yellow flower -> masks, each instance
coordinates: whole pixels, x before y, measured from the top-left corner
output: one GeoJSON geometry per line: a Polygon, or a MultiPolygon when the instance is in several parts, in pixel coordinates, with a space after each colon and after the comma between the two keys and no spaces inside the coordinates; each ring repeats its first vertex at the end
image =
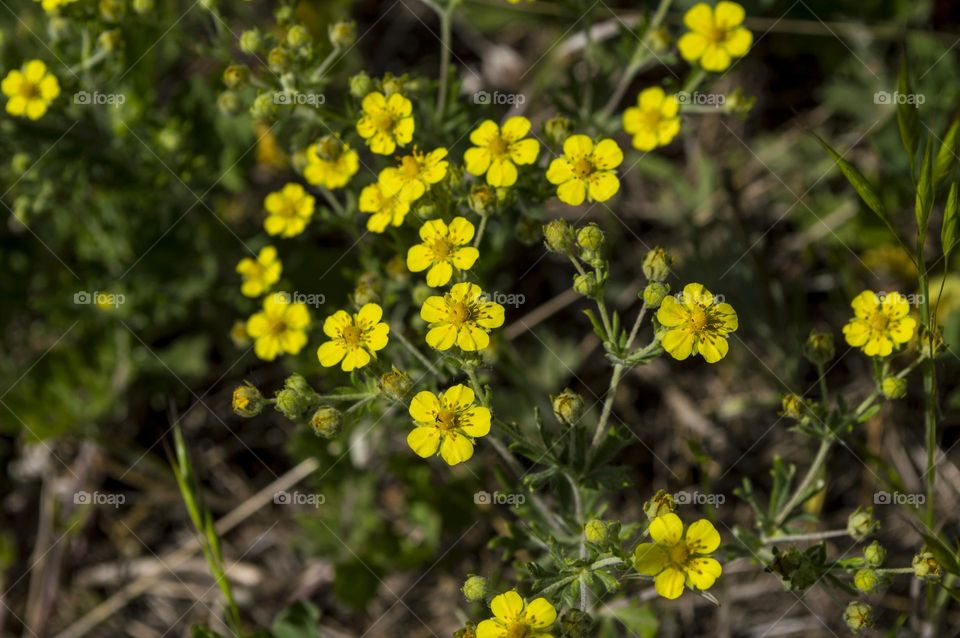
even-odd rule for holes
{"type": "Polygon", "coordinates": [[[241,291],[244,296],[251,297],[257,297],[266,292],[279,280],[282,270],[282,263],[277,257],[277,250],[272,246],[265,246],[259,253],[256,259],[248,257],[241,260],[236,267],[236,271],[242,276],[243,280],[241,291]]]}
{"type": "Polygon", "coordinates": [[[379,350],[383,349],[388,343],[389,324],[381,321],[383,309],[375,303],[367,303],[356,313],[352,315],[341,309],[326,319],[323,326],[323,331],[331,340],[322,344],[317,351],[318,359],[323,367],[331,367],[340,362],[343,371],[350,371],[367,365],[379,350]]]}
{"type": "Polygon", "coordinates": [[[302,303],[290,303],[288,294],[282,293],[274,293],[264,298],[263,311],[255,314],[248,319],[246,327],[247,334],[255,340],[254,352],[260,359],[272,361],[279,355],[287,353],[297,355],[307,342],[305,330],[310,321],[306,305],[302,303]]]}
{"type": "Polygon", "coordinates": [[[489,330],[501,326],[504,321],[504,308],[500,305],[483,299],[480,287],[471,283],[458,283],[453,286],[449,292],[442,296],[432,296],[426,299],[421,309],[420,317],[431,325],[426,337],[427,344],[438,350],[447,350],[456,343],[464,351],[484,350],[489,344],[489,330]]]}
{"type": "Polygon", "coordinates": [[[255,155],[257,164],[274,169],[285,169],[288,165],[288,158],[279,145],[271,127],[263,122],[257,122],[254,127],[257,140],[255,155]]]}
{"type": "Polygon", "coordinates": [[[34,59],[24,63],[20,70],[11,70],[4,78],[0,84],[0,89],[7,98],[6,110],[9,115],[20,117],[26,117],[32,120],[38,120],[45,114],[49,106],[60,94],[60,87],[56,76],[49,72],[43,61],[34,59]]]}
{"type": "Polygon", "coordinates": [[[655,589],[660,596],[669,599],[678,598],[683,592],[685,586],[703,591],[711,588],[722,572],[721,564],[710,556],[719,546],[721,541],[720,535],[711,523],[705,519],[698,520],[688,527],[685,536],[682,520],[673,512],[653,519],[648,530],[654,543],[639,543],[633,552],[634,566],[641,575],[655,576],[655,589]]]}
{"type": "Polygon", "coordinates": [[[675,359],[684,360],[692,354],[700,354],[709,363],[715,363],[724,357],[728,351],[727,335],[738,329],[738,316],[730,304],[722,303],[700,284],[692,283],[685,286],[681,295],[665,297],[657,313],[658,322],[667,329],[661,338],[662,347],[675,359]]]}
{"type": "Polygon", "coordinates": [[[467,171],[476,176],[486,175],[487,183],[494,187],[511,187],[517,182],[517,165],[527,165],[535,162],[539,154],[540,146],[536,139],[527,138],[531,125],[528,118],[517,116],[508,119],[501,129],[493,120],[487,120],[471,133],[470,138],[475,147],[468,149],[464,156],[467,171]]]}
{"type": "Polygon", "coordinates": [[[43,9],[47,12],[53,12],[57,10],[61,7],[72,3],[77,0],[34,0],[40,2],[43,9]]]}
{"type": "Polygon", "coordinates": [[[735,2],[721,1],[713,9],[705,3],[697,3],[684,15],[684,23],[690,30],[679,39],[678,47],[682,57],[692,63],[699,61],[702,68],[707,71],[717,72],[726,70],[731,64],[732,59],[744,56],[748,51],[753,41],[752,32],[741,26],[746,16],[743,7],[735,2]]]}
{"type": "Polygon", "coordinates": [[[322,186],[332,190],[346,186],[359,169],[359,155],[347,145],[340,142],[332,136],[328,136],[307,148],[305,154],[307,164],[304,170],[304,177],[310,184],[322,186]]]}
{"type": "Polygon", "coordinates": [[[544,598],[537,598],[526,604],[523,599],[514,589],[493,598],[489,606],[495,618],[482,621],[477,627],[476,634],[477,638],[552,638],[548,631],[555,621],[558,613],[553,605],[544,598]]]}
{"type": "Polygon", "coordinates": [[[302,185],[295,183],[287,183],[282,190],[270,193],[265,199],[264,205],[268,214],[264,224],[266,232],[271,235],[279,235],[286,238],[292,237],[302,233],[313,214],[315,205],[315,198],[304,190],[302,185]]]}
{"type": "Polygon", "coordinates": [[[889,356],[895,348],[911,340],[916,326],[916,320],[908,316],[910,308],[907,299],[897,292],[880,295],[868,290],[859,294],[851,303],[855,315],[843,328],[845,339],[849,345],[861,348],[867,356],[889,356]]]}
{"type": "Polygon", "coordinates": [[[424,243],[412,246],[407,253],[407,267],[412,272],[420,272],[429,268],[426,281],[429,287],[445,286],[450,280],[454,270],[466,270],[471,268],[479,256],[479,250],[468,245],[473,238],[475,230],[473,224],[463,217],[455,217],[448,226],[443,220],[428,220],[420,229],[419,234],[424,243]]]}
{"type": "Polygon", "coordinates": [[[616,142],[610,139],[604,139],[596,143],[585,135],[573,135],[565,140],[563,147],[564,155],[551,161],[546,177],[551,183],[559,186],[557,193],[560,200],[569,205],[581,205],[586,198],[590,201],[606,201],[615,195],[621,186],[614,169],[623,162],[623,154],[616,142]]]}
{"type": "Polygon", "coordinates": [[[381,92],[372,92],[364,97],[361,106],[364,113],[356,125],[356,129],[360,136],[365,139],[372,152],[377,154],[390,155],[395,151],[397,146],[404,146],[412,141],[415,125],[410,100],[397,92],[387,98],[381,92]]]}
{"type": "Polygon", "coordinates": [[[638,95],[638,106],[626,109],[623,115],[623,128],[625,132],[632,135],[632,144],[635,149],[646,152],[671,143],[680,130],[680,119],[678,115],[679,103],[674,95],[666,95],[661,87],[652,87],[644,90],[638,95]]]}
{"type": "Polygon", "coordinates": [[[475,395],[472,389],[458,384],[448,389],[439,397],[428,391],[419,392],[410,402],[409,413],[416,426],[407,437],[408,446],[420,457],[427,458],[438,453],[448,465],[456,465],[470,459],[474,451],[474,439],[488,435],[491,425],[491,414],[488,408],[474,405],[475,395]]]}
{"type": "Polygon", "coordinates": [[[442,180],[446,175],[449,163],[444,159],[448,153],[447,149],[442,147],[427,153],[422,153],[415,148],[412,154],[400,158],[400,166],[383,169],[379,176],[380,188],[387,197],[397,196],[403,201],[412,202],[422,197],[428,188],[442,180]]]}
{"type": "Polygon", "coordinates": [[[361,192],[358,205],[361,212],[371,214],[365,227],[372,232],[382,233],[388,225],[398,226],[402,225],[405,218],[410,209],[410,204],[400,199],[397,193],[388,197],[384,193],[379,182],[366,186],[361,192]]]}

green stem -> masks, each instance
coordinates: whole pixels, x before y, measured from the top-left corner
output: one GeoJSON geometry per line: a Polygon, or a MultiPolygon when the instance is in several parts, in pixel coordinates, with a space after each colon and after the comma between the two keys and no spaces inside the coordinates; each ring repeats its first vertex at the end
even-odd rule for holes
{"type": "Polygon", "coordinates": [[[402,328],[392,328],[391,335],[396,337],[399,342],[419,361],[435,376],[439,376],[439,371],[422,352],[403,335],[402,328]]]}
{"type": "Polygon", "coordinates": [[[918,241],[917,258],[919,266],[919,286],[921,321],[921,351],[926,347],[929,355],[923,366],[924,416],[925,437],[927,457],[927,466],[925,475],[926,489],[926,504],[925,522],[928,529],[933,530],[935,513],[936,451],[937,447],[936,398],[936,372],[933,357],[933,338],[934,330],[929,300],[929,282],[925,264],[922,242],[918,241]]]}
{"type": "Polygon", "coordinates": [[[806,494],[813,482],[820,473],[835,439],[832,435],[831,438],[823,439],[812,464],[791,497],[778,514],[774,521],[774,527],[780,528],[794,509],[807,499],[808,495],[806,494]]]}
{"type": "Polygon", "coordinates": [[[761,542],[766,544],[794,542],[815,541],[847,536],[848,532],[845,530],[832,530],[827,531],[803,534],[764,536],[761,542]]]}
{"type": "Polygon", "coordinates": [[[319,82],[323,77],[329,68],[335,61],[341,52],[340,46],[335,46],[332,50],[311,75],[310,80],[313,83],[319,82]]]}
{"type": "Polygon", "coordinates": [[[487,225],[489,215],[482,215],[473,244],[473,248],[479,248],[487,225]]]}

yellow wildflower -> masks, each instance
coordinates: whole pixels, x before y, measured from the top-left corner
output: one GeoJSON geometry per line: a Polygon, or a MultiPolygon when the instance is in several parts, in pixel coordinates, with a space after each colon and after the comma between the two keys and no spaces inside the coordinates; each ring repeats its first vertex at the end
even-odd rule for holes
{"type": "Polygon", "coordinates": [[[489,344],[489,330],[501,326],[504,321],[504,308],[499,304],[485,300],[480,286],[470,283],[458,283],[453,286],[449,292],[442,296],[432,296],[426,299],[421,308],[421,318],[431,325],[426,337],[427,344],[438,350],[444,351],[456,344],[464,351],[484,350],[489,344]]]}
{"type": "Polygon", "coordinates": [[[674,95],[667,95],[661,87],[653,87],[643,90],[638,97],[638,106],[626,109],[622,118],[624,131],[632,136],[632,144],[635,149],[646,152],[671,143],[680,130],[680,119],[678,115],[679,103],[674,95]]]}
{"type": "Polygon", "coordinates": [[[401,158],[399,166],[384,169],[379,176],[380,188],[387,197],[396,195],[403,201],[412,202],[422,197],[430,186],[439,182],[446,176],[449,163],[444,159],[447,155],[447,149],[442,147],[427,153],[421,152],[415,148],[412,153],[401,158]]]}
{"type": "Polygon", "coordinates": [[[297,355],[307,342],[305,330],[310,321],[309,314],[306,305],[302,303],[290,303],[289,296],[284,293],[274,293],[264,298],[263,311],[255,314],[248,319],[246,327],[247,334],[255,340],[254,352],[260,359],[272,361],[279,355],[287,353],[297,355]]]}
{"type": "Polygon", "coordinates": [[[11,70],[4,78],[0,84],[0,89],[7,98],[6,110],[8,114],[18,117],[26,117],[31,120],[38,120],[45,114],[49,106],[60,94],[60,87],[56,76],[49,72],[43,61],[35,59],[24,63],[20,70],[11,70]]]}
{"type": "Polygon", "coordinates": [[[585,135],[573,135],[565,140],[563,147],[564,155],[552,161],[546,175],[551,184],[558,185],[558,197],[564,203],[575,206],[583,203],[585,199],[592,201],[606,201],[615,195],[621,186],[614,169],[623,162],[623,154],[616,142],[610,139],[603,139],[596,143],[585,135]]]}
{"type": "Polygon", "coordinates": [[[487,183],[494,187],[511,187],[517,182],[517,165],[527,165],[535,162],[539,154],[540,147],[537,139],[527,138],[531,125],[527,117],[516,116],[508,119],[501,128],[493,120],[487,120],[471,133],[470,138],[475,147],[468,149],[464,156],[467,171],[476,176],[486,175],[487,183]]]}
{"type": "Polygon", "coordinates": [[[57,10],[61,7],[72,3],[77,0],[35,0],[41,3],[42,8],[47,12],[53,12],[57,10]]]}
{"type": "Polygon", "coordinates": [[[243,259],[236,265],[236,271],[242,276],[243,280],[241,291],[244,296],[251,297],[257,297],[269,291],[270,287],[279,280],[282,270],[282,263],[277,257],[277,249],[272,246],[265,246],[258,254],[256,259],[249,257],[243,259]]]}
{"type": "Polygon", "coordinates": [[[305,156],[307,164],[304,170],[304,177],[311,184],[325,187],[332,190],[346,186],[359,169],[359,157],[356,151],[332,136],[327,136],[306,149],[305,156]]]}
{"type": "Polygon", "coordinates": [[[398,145],[403,146],[411,142],[415,128],[415,123],[412,114],[412,102],[398,92],[386,97],[381,92],[371,92],[363,98],[361,106],[364,113],[356,125],[356,129],[360,136],[366,140],[367,144],[373,153],[384,155],[392,154],[398,145]]]}
{"type": "Polygon", "coordinates": [[[323,367],[331,367],[340,362],[343,371],[350,371],[367,365],[379,350],[383,349],[388,343],[389,324],[381,321],[383,309],[375,303],[367,303],[356,313],[352,315],[341,309],[326,319],[323,326],[323,331],[331,340],[322,344],[317,351],[318,359],[323,367]]]}
{"type": "Polygon", "coordinates": [[[855,316],[844,326],[843,331],[847,343],[852,346],[861,348],[867,356],[889,356],[895,348],[909,341],[913,335],[916,325],[916,320],[909,316],[910,307],[906,298],[897,292],[880,295],[868,290],[859,294],[851,303],[855,316]]]}
{"type": "Polygon", "coordinates": [[[482,621],[477,627],[476,634],[477,638],[511,638],[518,637],[541,638],[550,638],[548,631],[557,619],[556,608],[544,598],[537,598],[526,604],[523,599],[514,589],[493,598],[489,606],[495,618],[482,621]]]}
{"type": "Polygon", "coordinates": [[[365,227],[372,232],[382,233],[388,225],[398,226],[402,225],[406,216],[410,209],[410,204],[400,198],[397,194],[386,196],[379,182],[366,186],[361,192],[358,205],[361,212],[371,214],[365,227]]]}
{"type": "Polygon", "coordinates": [[[315,198],[307,192],[302,185],[295,183],[287,183],[282,190],[270,193],[265,199],[264,205],[268,214],[264,224],[266,232],[271,235],[279,235],[286,238],[292,237],[302,233],[313,214],[315,206],[315,198]]]}
{"type": "Polygon", "coordinates": [[[705,519],[698,520],[688,527],[685,535],[682,521],[675,513],[669,513],[653,519],[648,530],[654,543],[640,543],[633,551],[634,566],[641,575],[655,576],[655,589],[660,596],[670,599],[678,598],[683,592],[685,586],[705,591],[713,585],[722,572],[721,564],[710,556],[719,546],[721,541],[720,535],[711,523],[705,519]]]}
{"type": "Polygon", "coordinates": [[[443,220],[430,220],[424,223],[420,229],[419,234],[424,243],[412,246],[407,253],[407,267],[412,272],[420,272],[429,268],[426,281],[428,286],[435,287],[446,285],[450,280],[454,270],[466,270],[471,268],[479,256],[479,250],[468,245],[473,238],[475,230],[473,224],[463,217],[455,217],[448,226],[443,220]]]}
{"type": "Polygon", "coordinates": [[[446,390],[440,397],[428,391],[419,392],[412,400],[409,407],[409,413],[416,426],[407,437],[408,446],[420,457],[427,458],[438,453],[448,465],[452,466],[469,460],[474,452],[474,439],[488,435],[491,425],[491,414],[488,408],[474,405],[475,393],[468,387],[458,384],[446,390]]]}
{"type": "Polygon", "coordinates": [[[728,334],[738,330],[738,316],[730,304],[722,303],[699,283],[686,284],[681,295],[665,297],[657,313],[657,319],[661,325],[668,329],[661,337],[661,342],[665,350],[675,359],[684,360],[692,354],[700,354],[709,363],[716,363],[728,353],[728,334]]]}
{"type": "Polygon", "coordinates": [[[753,41],[752,33],[742,26],[745,16],[744,8],[735,2],[721,1],[713,9],[705,3],[698,3],[688,10],[684,17],[684,23],[690,30],[679,39],[678,46],[681,56],[691,63],[698,62],[704,70],[715,72],[725,71],[731,64],[732,59],[744,56],[748,51],[753,41]]]}

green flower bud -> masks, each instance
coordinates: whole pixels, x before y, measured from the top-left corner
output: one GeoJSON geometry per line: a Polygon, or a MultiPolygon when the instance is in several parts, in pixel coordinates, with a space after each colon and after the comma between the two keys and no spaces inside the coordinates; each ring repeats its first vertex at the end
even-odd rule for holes
{"type": "Polygon", "coordinates": [[[99,7],[99,11],[103,20],[107,22],[119,22],[124,16],[126,8],[126,4],[124,0],[100,0],[99,7]]]}
{"type": "Polygon", "coordinates": [[[577,233],[577,242],[581,249],[592,252],[597,253],[601,252],[605,244],[605,237],[603,232],[596,223],[590,223],[580,229],[577,233]]]}
{"type": "Polygon", "coordinates": [[[302,49],[309,46],[312,42],[312,37],[306,27],[299,25],[294,25],[287,31],[286,38],[286,42],[289,47],[293,49],[302,49]]]}
{"type": "Polygon", "coordinates": [[[299,421],[317,402],[317,395],[302,375],[294,373],[286,379],[284,389],[280,390],[276,395],[275,409],[289,419],[293,421],[299,421]]]}
{"type": "Polygon", "coordinates": [[[284,387],[304,395],[311,395],[315,393],[307,381],[304,376],[298,373],[293,373],[284,381],[284,387]]]}
{"type": "Polygon", "coordinates": [[[878,567],[882,565],[886,556],[886,549],[877,541],[875,540],[864,549],[864,559],[867,564],[873,567],[878,567]]]}
{"type": "Polygon", "coordinates": [[[155,6],[155,0],[133,0],[132,7],[135,13],[140,14],[144,14],[149,12],[153,10],[155,6]]]}
{"type": "Polygon", "coordinates": [[[469,575],[461,587],[461,591],[468,602],[481,602],[486,598],[488,591],[488,586],[487,579],[481,576],[473,575],[469,575]]]}
{"type": "Polygon", "coordinates": [[[357,307],[361,307],[368,303],[379,303],[380,299],[380,281],[377,274],[368,272],[359,277],[353,293],[353,300],[357,307]]]}
{"type": "Polygon", "coordinates": [[[277,23],[283,25],[289,23],[294,19],[295,15],[292,6],[285,5],[277,8],[274,14],[277,23]]]}
{"type": "Polygon", "coordinates": [[[853,601],[848,604],[843,615],[844,621],[849,629],[856,634],[866,630],[872,627],[873,621],[872,607],[866,603],[858,601],[853,601]]]}
{"type": "Polygon", "coordinates": [[[816,365],[824,365],[834,358],[835,352],[835,348],[833,335],[829,333],[812,330],[809,335],[803,347],[803,355],[810,361],[816,365]]]}
{"type": "Polygon", "coordinates": [[[351,96],[357,99],[362,99],[373,90],[373,84],[372,80],[368,74],[361,71],[361,72],[349,78],[349,89],[351,96]]]}
{"type": "Polygon", "coordinates": [[[648,39],[650,48],[653,53],[658,54],[665,52],[671,47],[671,38],[668,30],[664,28],[659,28],[649,32],[648,39]]]}
{"type": "Polygon", "coordinates": [[[555,116],[544,123],[543,128],[544,134],[548,142],[555,146],[561,146],[570,135],[572,130],[572,123],[568,118],[561,116],[555,116]]]}
{"type": "Polygon", "coordinates": [[[269,68],[275,73],[283,73],[289,70],[292,64],[292,59],[289,52],[279,47],[275,47],[269,51],[267,58],[269,68]]]}
{"type": "Polygon", "coordinates": [[[241,51],[248,54],[253,54],[258,51],[262,43],[260,32],[257,29],[245,30],[241,35],[239,42],[241,51]]]}
{"type": "Polygon", "coordinates": [[[218,96],[217,103],[218,109],[224,114],[230,116],[236,115],[239,112],[241,104],[238,94],[232,91],[224,91],[218,96]]]}
{"type": "Polygon", "coordinates": [[[642,271],[645,277],[650,281],[664,281],[670,273],[670,267],[673,262],[673,260],[665,250],[659,247],[655,247],[647,252],[642,263],[642,271]]]}
{"type": "Polygon", "coordinates": [[[588,613],[574,608],[564,612],[559,619],[563,637],[566,638],[588,638],[593,635],[594,620],[588,613]]]}
{"type": "Polygon", "coordinates": [[[387,72],[381,81],[382,92],[388,97],[397,93],[403,94],[408,79],[404,76],[395,76],[387,72]]]}
{"type": "Polygon", "coordinates": [[[799,420],[803,419],[805,405],[803,399],[797,394],[792,393],[783,396],[782,403],[781,415],[792,419],[799,420]]]}
{"type": "Polygon", "coordinates": [[[648,520],[651,521],[658,517],[675,511],[676,506],[672,495],[661,489],[657,491],[651,499],[644,503],[643,510],[648,520]]]}
{"type": "Polygon", "coordinates": [[[269,120],[274,118],[278,109],[275,100],[274,92],[267,92],[258,94],[250,108],[250,113],[253,118],[259,120],[269,120]]]}
{"type": "Polygon", "coordinates": [[[873,508],[869,507],[864,509],[858,508],[848,517],[847,528],[847,533],[856,540],[863,540],[875,531],[878,526],[872,515],[873,508]]]}
{"type": "Polygon", "coordinates": [[[915,576],[919,579],[930,581],[939,581],[941,578],[941,567],[935,556],[930,552],[925,550],[913,557],[912,564],[915,576]]]}
{"type": "Polygon", "coordinates": [[[265,404],[264,398],[258,389],[250,383],[246,383],[235,388],[232,395],[232,409],[236,415],[246,418],[251,418],[259,415],[265,404]]]}
{"type": "Polygon", "coordinates": [[[104,32],[99,35],[97,41],[99,47],[107,53],[111,53],[121,48],[123,44],[123,39],[122,32],[118,29],[113,29],[104,32]]]}
{"type": "Polygon", "coordinates": [[[476,626],[472,623],[468,622],[465,626],[457,630],[453,634],[453,638],[476,638],[476,626]]]}
{"type": "Polygon", "coordinates": [[[584,405],[583,398],[577,393],[566,387],[560,394],[551,397],[551,401],[554,414],[558,421],[566,425],[573,425],[578,422],[583,413],[584,405]]]}
{"type": "Polygon", "coordinates": [[[230,334],[231,340],[236,348],[244,348],[249,347],[251,341],[246,331],[246,325],[244,321],[239,320],[234,322],[233,326],[231,327],[230,334]]]}
{"type": "Polygon", "coordinates": [[[560,219],[549,221],[543,228],[543,234],[546,247],[550,250],[566,256],[572,255],[574,250],[576,238],[573,227],[567,221],[560,219]]]}
{"type": "Polygon", "coordinates": [[[389,398],[398,401],[403,401],[412,389],[413,385],[413,381],[410,375],[394,367],[391,371],[381,376],[378,382],[378,385],[382,393],[389,398]]]}
{"type": "Polygon", "coordinates": [[[29,169],[31,164],[30,157],[28,154],[22,152],[18,152],[13,155],[10,163],[11,169],[13,172],[19,175],[25,172],[29,169]]]}
{"type": "Polygon", "coordinates": [[[573,287],[575,291],[587,297],[594,298],[600,293],[601,287],[594,273],[589,272],[584,274],[579,274],[574,277],[574,283],[573,287]]]}
{"type": "Polygon", "coordinates": [[[670,285],[655,281],[648,284],[643,291],[642,296],[643,301],[649,309],[658,309],[663,300],[670,293],[670,285]]]}
{"type": "Polygon", "coordinates": [[[487,216],[496,209],[498,198],[495,190],[487,185],[474,185],[468,195],[468,205],[472,211],[481,216],[487,216]]]}
{"type": "Polygon", "coordinates": [[[245,65],[236,64],[228,66],[224,71],[222,78],[223,82],[227,88],[235,88],[248,80],[249,76],[249,68],[245,65]]]}
{"type": "Polygon", "coordinates": [[[883,379],[881,383],[881,389],[884,396],[889,399],[898,399],[902,398],[906,395],[907,383],[905,379],[892,376],[888,376],[883,379]]]}
{"type": "Polygon", "coordinates": [[[587,541],[596,544],[605,544],[608,540],[608,526],[606,522],[598,519],[590,519],[584,526],[584,536],[587,541]]]}
{"type": "Polygon", "coordinates": [[[321,406],[314,411],[310,419],[310,423],[316,435],[326,439],[330,439],[336,436],[341,431],[342,421],[342,416],[339,410],[331,406],[321,406]]]}
{"type": "Polygon", "coordinates": [[[351,21],[349,22],[340,22],[330,25],[328,32],[329,38],[332,45],[337,48],[343,49],[352,46],[356,40],[356,24],[351,21]]]}
{"type": "Polygon", "coordinates": [[[872,569],[866,568],[857,571],[854,576],[853,583],[856,589],[864,593],[870,593],[879,589],[883,585],[880,573],[872,569]]]}

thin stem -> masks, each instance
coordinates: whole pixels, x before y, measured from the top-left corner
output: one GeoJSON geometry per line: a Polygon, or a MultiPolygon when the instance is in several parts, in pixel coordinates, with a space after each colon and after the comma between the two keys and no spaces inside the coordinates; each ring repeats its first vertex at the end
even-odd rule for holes
{"type": "Polygon", "coordinates": [[[379,395],[375,393],[356,393],[354,394],[339,394],[317,395],[316,399],[322,401],[358,401],[369,400],[379,395]]]}
{"type": "Polygon", "coordinates": [[[936,452],[937,448],[936,389],[936,368],[932,357],[933,343],[933,328],[929,300],[929,283],[924,261],[922,244],[919,246],[917,259],[920,264],[919,289],[921,305],[922,331],[921,340],[928,343],[921,343],[921,350],[925,344],[929,351],[929,355],[923,367],[924,413],[924,419],[927,465],[925,474],[927,507],[924,521],[929,529],[933,529],[935,514],[936,452]]]}
{"type": "Polygon", "coordinates": [[[329,68],[341,53],[341,49],[339,46],[335,46],[332,50],[321,63],[319,67],[314,71],[309,80],[313,83],[319,82],[323,77],[329,68]]]}
{"type": "Polygon", "coordinates": [[[788,517],[791,512],[807,498],[806,493],[820,472],[824,464],[835,439],[831,438],[823,439],[812,464],[791,497],[778,514],[774,521],[775,528],[781,527],[788,517]]]}
{"type": "Polygon", "coordinates": [[[489,215],[482,215],[473,244],[473,248],[479,248],[487,225],[489,215]]]}
{"type": "Polygon", "coordinates": [[[605,436],[608,422],[612,413],[612,408],[615,394],[623,373],[624,368],[621,364],[616,364],[613,369],[609,386],[599,421],[592,440],[590,450],[592,453],[599,446],[605,436]]]}
{"type": "Polygon", "coordinates": [[[626,349],[629,350],[633,343],[638,333],[648,308],[646,302],[644,302],[639,310],[638,315],[630,332],[626,344],[626,349]]]}
{"type": "Polygon", "coordinates": [[[764,544],[794,542],[815,541],[847,536],[848,532],[845,530],[832,530],[805,534],[779,535],[768,537],[763,537],[762,542],[764,544]]]}
{"type": "MultiPolygon", "coordinates": [[[[578,484],[570,474],[565,474],[570,485],[574,503],[575,515],[577,521],[580,529],[578,548],[580,558],[585,559],[587,555],[585,531],[585,521],[582,501],[578,484]]],[[[579,605],[581,611],[587,611],[589,607],[589,591],[587,587],[586,578],[585,574],[581,573],[579,579],[580,600],[579,605]]]]}

